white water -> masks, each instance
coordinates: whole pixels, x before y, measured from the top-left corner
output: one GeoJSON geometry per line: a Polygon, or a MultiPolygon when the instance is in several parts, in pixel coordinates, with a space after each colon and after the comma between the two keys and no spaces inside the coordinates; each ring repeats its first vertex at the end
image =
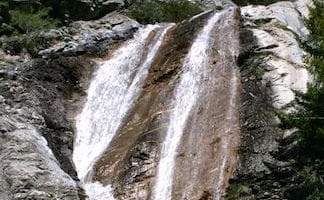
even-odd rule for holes
{"type": "Polygon", "coordinates": [[[139,94],[142,85],[147,75],[149,67],[161,44],[165,34],[170,27],[165,28],[162,33],[158,34],[151,46],[146,47],[147,39],[152,31],[159,28],[159,25],[149,25],[147,28],[139,30],[132,40],[127,43],[119,49],[113,54],[111,59],[103,63],[97,71],[89,87],[87,100],[84,108],[78,118],[76,123],[77,133],[75,140],[73,155],[73,160],[79,177],[87,194],[91,200],[109,200],[114,199],[112,193],[112,189],[110,185],[104,186],[98,182],[91,183],[91,175],[93,166],[107,148],[117,131],[132,104],[139,94]],[[145,59],[141,64],[141,61],[145,53],[145,48],[151,48],[145,59]]]}
{"type": "Polygon", "coordinates": [[[201,75],[204,71],[204,67],[208,64],[210,45],[210,36],[215,24],[218,20],[221,14],[217,13],[209,19],[207,24],[198,35],[193,44],[187,56],[184,61],[183,67],[184,71],[181,77],[180,82],[175,91],[175,98],[173,103],[174,109],[170,117],[169,125],[166,137],[162,147],[161,158],[158,167],[158,173],[153,193],[153,200],[170,200],[172,191],[173,173],[175,162],[176,151],[188,118],[191,110],[196,101],[199,90],[198,83],[199,85],[201,75]]]}

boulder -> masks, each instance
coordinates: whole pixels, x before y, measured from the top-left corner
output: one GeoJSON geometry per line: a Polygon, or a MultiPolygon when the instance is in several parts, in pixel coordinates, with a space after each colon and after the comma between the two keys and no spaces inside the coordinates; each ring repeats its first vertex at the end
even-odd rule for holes
{"type": "Polygon", "coordinates": [[[205,10],[214,9],[220,9],[225,8],[236,5],[230,0],[195,0],[194,2],[198,3],[201,7],[201,8],[205,10]]]}
{"type": "Polygon", "coordinates": [[[0,155],[0,182],[1,186],[0,193],[0,199],[60,199],[69,200],[82,198],[82,192],[79,188],[75,171],[70,160],[72,149],[73,134],[72,121],[68,115],[70,107],[77,106],[71,104],[80,100],[83,89],[81,89],[81,78],[85,73],[88,78],[93,64],[87,60],[79,57],[73,58],[62,58],[51,61],[39,60],[35,60],[31,61],[29,55],[19,56],[12,56],[0,51],[0,155]]]}
{"type": "Polygon", "coordinates": [[[124,40],[131,36],[134,31],[140,26],[137,22],[123,15],[116,12],[108,14],[99,20],[89,21],[78,21],[74,22],[67,27],[63,27],[59,29],[51,30],[46,32],[42,32],[39,37],[44,38],[45,41],[51,41],[54,45],[39,52],[39,55],[43,57],[51,57],[59,55],[77,55],[86,53],[91,53],[98,54],[103,53],[115,42],[120,40],[124,40]]]}
{"type": "Polygon", "coordinates": [[[1,199],[10,199],[14,200],[19,199],[40,199],[47,200],[54,199],[75,200],[79,199],[77,186],[73,179],[60,168],[58,163],[48,146],[46,141],[35,128],[30,127],[28,128],[18,130],[1,135],[0,164],[1,162],[0,177],[0,181],[5,190],[4,192],[0,190],[0,197],[4,197],[1,199]]]}

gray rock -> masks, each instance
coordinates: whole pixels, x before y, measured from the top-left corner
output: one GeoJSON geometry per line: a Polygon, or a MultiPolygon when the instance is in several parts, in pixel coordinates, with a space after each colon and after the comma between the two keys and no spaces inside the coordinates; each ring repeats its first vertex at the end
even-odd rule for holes
{"type": "Polygon", "coordinates": [[[197,2],[204,10],[213,9],[220,9],[225,8],[236,5],[230,0],[194,0],[194,2],[197,2]]]}
{"type": "Polygon", "coordinates": [[[244,50],[240,56],[239,60],[243,82],[243,95],[242,118],[244,122],[241,128],[242,132],[240,162],[237,178],[233,181],[233,185],[247,184],[253,188],[254,199],[294,199],[285,196],[285,192],[293,187],[290,185],[294,183],[296,175],[293,168],[298,151],[297,141],[298,135],[296,130],[285,131],[280,127],[278,118],[275,114],[277,110],[286,111],[290,111],[293,109],[289,103],[294,100],[296,90],[303,92],[307,89],[308,73],[306,68],[305,57],[306,54],[300,46],[297,40],[306,38],[308,33],[303,21],[308,12],[305,5],[307,1],[298,1],[296,2],[279,2],[268,6],[250,5],[241,8],[241,13],[243,20],[242,42],[244,50]],[[253,75],[255,80],[250,80],[253,75]]]}
{"type": "Polygon", "coordinates": [[[49,148],[45,139],[32,127],[14,131],[2,134],[2,138],[0,152],[0,161],[1,165],[0,181],[5,183],[1,185],[7,188],[6,192],[1,192],[0,194],[5,197],[12,197],[3,199],[67,199],[75,200],[79,199],[78,192],[76,184],[69,175],[66,174],[60,167],[52,152],[49,148]]]}
{"type": "Polygon", "coordinates": [[[56,59],[51,62],[43,60],[35,60],[31,61],[28,57],[12,56],[6,54],[0,50],[0,68],[1,74],[6,77],[0,81],[0,182],[1,186],[0,191],[0,199],[72,199],[70,200],[78,199],[82,194],[76,182],[76,174],[70,161],[73,137],[73,131],[71,123],[68,119],[66,107],[68,103],[63,94],[63,90],[68,97],[72,92],[75,98],[81,99],[81,97],[73,93],[76,89],[80,93],[82,89],[76,86],[81,82],[80,78],[87,70],[84,66],[91,68],[92,64],[87,60],[80,58],[66,58],[56,59]],[[12,76],[16,78],[9,78],[12,76]]]}
{"type": "Polygon", "coordinates": [[[78,21],[73,23],[68,27],[63,27],[57,30],[52,30],[48,32],[43,32],[40,37],[46,38],[46,40],[55,41],[57,42],[51,47],[41,51],[38,53],[43,57],[51,57],[59,55],[77,55],[82,54],[86,52],[95,54],[103,52],[112,44],[118,40],[126,39],[140,26],[137,22],[129,18],[115,12],[109,14],[98,20],[92,21],[78,21]]]}

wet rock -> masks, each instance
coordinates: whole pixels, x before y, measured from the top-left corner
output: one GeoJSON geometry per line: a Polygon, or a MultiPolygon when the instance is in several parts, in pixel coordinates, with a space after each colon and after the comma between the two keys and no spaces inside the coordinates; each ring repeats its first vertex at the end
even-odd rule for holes
{"type": "Polygon", "coordinates": [[[104,184],[111,183],[116,197],[120,199],[149,199],[152,192],[160,153],[161,142],[165,136],[171,104],[171,96],[180,73],[181,61],[183,59],[195,36],[211,13],[206,13],[200,18],[184,22],[172,28],[162,44],[158,53],[154,58],[153,63],[150,69],[139,98],[134,104],[125,121],[122,125],[103,156],[97,161],[94,178],[104,184]]]}
{"type": "Polygon", "coordinates": [[[122,197],[127,197],[131,199],[146,199],[151,194],[147,192],[153,187],[152,183],[147,181],[154,177],[156,172],[155,169],[156,168],[160,150],[155,140],[150,139],[146,137],[143,142],[138,142],[138,144],[133,148],[132,153],[129,157],[129,162],[125,167],[119,179],[116,179],[114,184],[116,188],[116,195],[122,197]]]}

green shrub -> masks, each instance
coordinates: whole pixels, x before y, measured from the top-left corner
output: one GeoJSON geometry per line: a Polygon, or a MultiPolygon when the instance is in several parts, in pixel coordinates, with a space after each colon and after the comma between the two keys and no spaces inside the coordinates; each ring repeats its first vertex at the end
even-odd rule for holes
{"type": "Polygon", "coordinates": [[[324,196],[324,188],[323,175],[321,171],[321,168],[323,168],[323,163],[315,163],[317,164],[306,165],[301,168],[297,173],[297,178],[301,181],[300,196],[297,196],[301,199],[312,200],[322,200],[324,196]]]}
{"type": "Polygon", "coordinates": [[[41,9],[36,12],[29,12],[18,10],[13,10],[9,11],[10,14],[12,18],[11,22],[14,27],[18,30],[18,33],[29,33],[31,32],[49,28],[53,28],[57,26],[59,22],[58,20],[50,18],[48,14],[49,10],[48,8],[45,8],[41,9]]]}
{"type": "Polygon", "coordinates": [[[324,4],[319,2],[315,2],[316,7],[312,9],[310,19],[306,20],[308,29],[310,30],[310,35],[307,49],[311,55],[310,62],[311,70],[315,77],[315,83],[309,86],[307,94],[302,94],[298,96],[298,103],[303,107],[297,115],[297,119],[295,123],[296,127],[300,129],[301,135],[301,142],[300,142],[303,152],[309,157],[311,157],[324,159],[324,89],[324,21],[324,4]]]}
{"type": "Polygon", "coordinates": [[[166,2],[156,1],[151,1],[143,0],[145,1],[138,0],[129,7],[128,14],[131,17],[143,24],[153,24],[159,22],[178,22],[193,16],[201,12],[202,11],[198,5],[189,1],[185,0],[171,0],[166,2]]]}
{"type": "MultiPolygon", "coordinates": [[[[315,2],[315,6],[311,11],[311,15],[310,19],[306,21],[307,26],[311,33],[310,38],[308,42],[309,47],[308,45],[307,51],[308,51],[316,58],[320,58],[323,62],[324,52],[324,2],[316,1],[315,2]]],[[[316,65],[317,67],[317,63],[313,63],[316,65]]],[[[316,68],[319,69],[319,67],[316,68]]]]}
{"type": "Polygon", "coordinates": [[[267,5],[277,2],[282,1],[280,0],[233,0],[233,2],[239,6],[254,5],[267,5]]]}
{"type": "Polygon", "coordinates": [[[315,78],[314,83],[310,84],[306,94],[297,94],[296,101],[299,106],[299,108],[296,113],[283,116],[282,121],[287,128],[295,127],[299,129],[300,135],[299,145],[300,149],[299,157],[296,164],[298,168],[298,176],[301,180],[301,194],[303,195],[302,199],[315,200],[324,199],[324,118],[324,2],[315,1],[315,8],[311,9],[311,13],[310,17],[306,22],[307,26],[311,33],[308,40],[304,45],[306,50],[310,53],[310,58],[309,60],[310,68],[315,78]]]}

